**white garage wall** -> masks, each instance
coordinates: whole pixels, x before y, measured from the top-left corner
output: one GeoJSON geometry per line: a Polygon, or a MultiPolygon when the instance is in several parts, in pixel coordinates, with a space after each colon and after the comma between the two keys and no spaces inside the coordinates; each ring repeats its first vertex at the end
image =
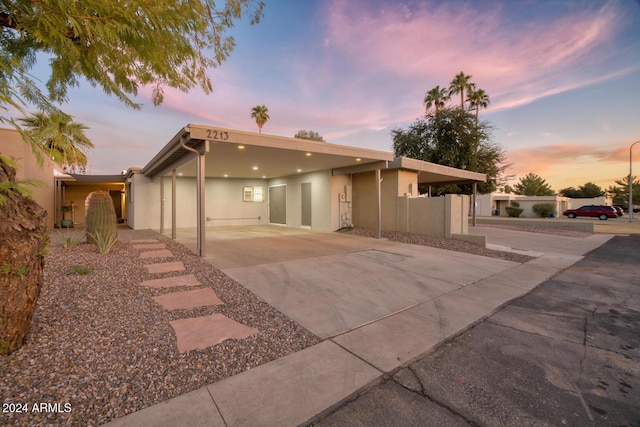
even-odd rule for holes
{"type": "MultiPolygon", "coordinates": [[[[215,178],[206,179],[205,188],[205,216],[209,218],[206,226],[268,224],[268,186],[287,184],[287,227],[301,227],[301,183],[310,182],[312,195],[312,229],[327,231],[336,230],[339,226],[338,202],[340,193],[349,182],[349,176],[332,176],[330,170],[267,180],[215,178]],[[244,186],[263,186],[264,202],[243,202],[243,190],[244,186]]],[[[128,218],[129,226],[135,229],[151,229],[158,230],[160,225],[160,179],[154,182],[140,174],[133,174],[133,201],[129,200],[128,209],[128,218]]],[[[196,184],[195,178],[177,177],[176,186],[177,228],[196,228],[197,217],[196,184]]],[[[171,216],[172,196],[170,175],[164,178],[164,230],[170,229],[172,220],[171,216]]]]}
{"type": "Polygon", "coordinates": [[[301,183],[311,183],[312,224],[311,228],[316,230],[327,231],[334,230],[331,217],[332,207],[331,183],[332,179],[330,170],[303,174],[279,178],[269,180],[269,186],[287,184],[287,226],[292,227],[301,227],[301,183]]]}

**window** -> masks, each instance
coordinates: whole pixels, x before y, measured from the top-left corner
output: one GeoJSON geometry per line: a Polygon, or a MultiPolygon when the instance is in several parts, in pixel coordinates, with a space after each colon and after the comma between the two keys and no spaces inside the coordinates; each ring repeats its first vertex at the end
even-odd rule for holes
{"type": "Polygon", "coordinates": [[[263,202],[264,198],[263,187],[261,186],[243,186],[243,201],[248,202],[263,202]]]}

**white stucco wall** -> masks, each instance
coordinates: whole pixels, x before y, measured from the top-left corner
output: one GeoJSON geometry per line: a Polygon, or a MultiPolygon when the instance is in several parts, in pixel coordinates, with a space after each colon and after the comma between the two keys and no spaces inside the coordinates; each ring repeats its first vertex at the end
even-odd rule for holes
{"type": "Polygon", "coordinates": [[[301,220],[302,216],[301,207],[301,183],[311,183],[311,203],[312,207],[311,220],[311,228],[316,230],[327,231],[331,231],[338,228],[336,225],[337,217],[332,219],[333,206],[338,200],[338,194],[333,194],[333,187],[339,185],[333,183],[332,177],[330,171],[316,172],[272,179],[268,181],[268,186],[282,185],[287,184],[287,226],[292,227],[301,227],[301,220]]]}
{"type": "MultiPolygon", "coordinates": [[[[205,180],[205,207],[206,227],[218,226],[267,224],[269,212],[268,190],[269,186],[287,184],[287,227],[301,227],[301,183],[311,183],[312,209],[312,229],[330,231],[338,228],[338,215],[337,210],[338,194],[336,190],[348,184],[348,177],[332,177],[330,170],[273,179],[243,179],[209,178],[205,180]],[[263,186],[264,202],[244,202],[243,197],[244,186],[263,186]]],[[[128,194],[127,214],[129,226],[135,229],[151,229],[158,230],[160,226],[160,204],[161,199],[160,180],[153,182],[137,172],[132,177],[132,194],[128,194]]],[[[188,177],[176,177],[176,224],[178,228],[196,228],[197,214],[196,179],[188,177]]],[[[172,222],[172,182],[170,176],[164,176],[164,230],[170,229],[172,222]]]]}
{"type": "Polygon", "coordinates": [[[26,187],[33,190],[32,197],[37,204],[47,211],[47,229],[53,229],[55,219],[54,206],[54,196],[55,192],[54,181],[54,170],[61,169],[57,164],[43,153],[43,166],[38,165],[37,161],[31,150],[31,146],[25,142],[19,132],[13,129],[0,129],[0,154],[13,160],[16,164],[16,180],[31,179],[40,181],[43,185],[42,187],[26,187]]]}

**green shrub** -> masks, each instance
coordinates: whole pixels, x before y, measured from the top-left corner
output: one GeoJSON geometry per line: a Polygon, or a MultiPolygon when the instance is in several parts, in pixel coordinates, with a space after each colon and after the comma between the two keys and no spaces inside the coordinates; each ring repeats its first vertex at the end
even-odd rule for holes
{"type": "Polygon", "coordinates": [[[69,274],[72,274],[85,275],[91,272],[91,268],[87,266],[79,266],[75,265],[77,266],[71,266],[69,269],[69,274]]]}
{"type": "Polygon", "coordinates": [[[549,217],[552,214],[556,215],[556,205],[552,203],[540,203],[538,204],[534,204],[532,207],[533,211],[538,215],[543,218],[549,217]]]}
{"type": "Polygon", "coordinates": [[[505,209],[509,217],[519,217],[522,213],[525,210],[516,206],[507,206],[505,209]]]}

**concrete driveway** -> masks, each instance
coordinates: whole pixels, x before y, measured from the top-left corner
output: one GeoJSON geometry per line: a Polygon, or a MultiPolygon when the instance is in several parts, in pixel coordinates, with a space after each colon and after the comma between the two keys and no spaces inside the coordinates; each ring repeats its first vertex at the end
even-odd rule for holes
{"type": "MultiPolygon", "coordinates": [[[[299,323],[320,338],[334,337],[442,297],[480,281],[508,271],[520,265],[513,262],[426,247],[337,233],[325,233],[274,226],[209,228],[207,236],[207,260],[280,311],[299,323]]],[[[570,263],[576,262],[574,245],[586,239],[544,235],[533,235],[542,240],[522,239],[516,234],[513,242],[506,238],[515,234],[505,230],[485,229],[500,236],[487,239],[503,243],[503,249],[521,239],[516,246],[537,256],[542,255],[539,249],[552,242],[555,246],[570,246],[561,252],[568,253],[570,263]]],[[[457,294],[461,304],[480,305],[470,295],[466,299],[457,294]]],[[[449,326],[434,332],[440,336],[455,332],[449,326]]],[[[439,319],[438,307],[433,306],[433,317],[439,319]]],[[[188,243],[184,237],[180,240],[188,243]]]]}
{"type": "MultiPolygon", "coordinates": [[[[555,245],[531,261],[521,264],[437,249],[333,233],[317,233],[286,228],[252,227],[248,230],[233,228],[208,230],[207,244],[208,260],[281,311],[324,339],[321,343],[117,420],[110,425],[176,425],[202,425],[205,418],[208,425],[300,425],[320,418],[339,405],[381,381],[385,376],[433,351],[446,340],[493,314],[507,302],[526,294],[539,284],[555,276],[612,236],[594,235],[579,240],[533,233],[486,236],[490,243],[529,252],[542,248],[541,239],[547,239],[555,245]]],[[[415,423],[422,425],[426,419],[433,419],[436,425],[448,425],[450,417],[438,418],[431,409],[415,423]]],[[[180,231],[179,241],[194,248],[195,233],[180,231]]],[[[466,355],[477,361],[483,350],[472,348],[466,355]]],[[[385,401],[396,407],[397,397],[384,395],[385,401]]],[[[475,393],[482,405],[485,395],[475,393]]],[[[338,421],[337,425],[350,424],[338,421]]],[[[458,381],[453,375],[449,380],[458,381]]]]}

